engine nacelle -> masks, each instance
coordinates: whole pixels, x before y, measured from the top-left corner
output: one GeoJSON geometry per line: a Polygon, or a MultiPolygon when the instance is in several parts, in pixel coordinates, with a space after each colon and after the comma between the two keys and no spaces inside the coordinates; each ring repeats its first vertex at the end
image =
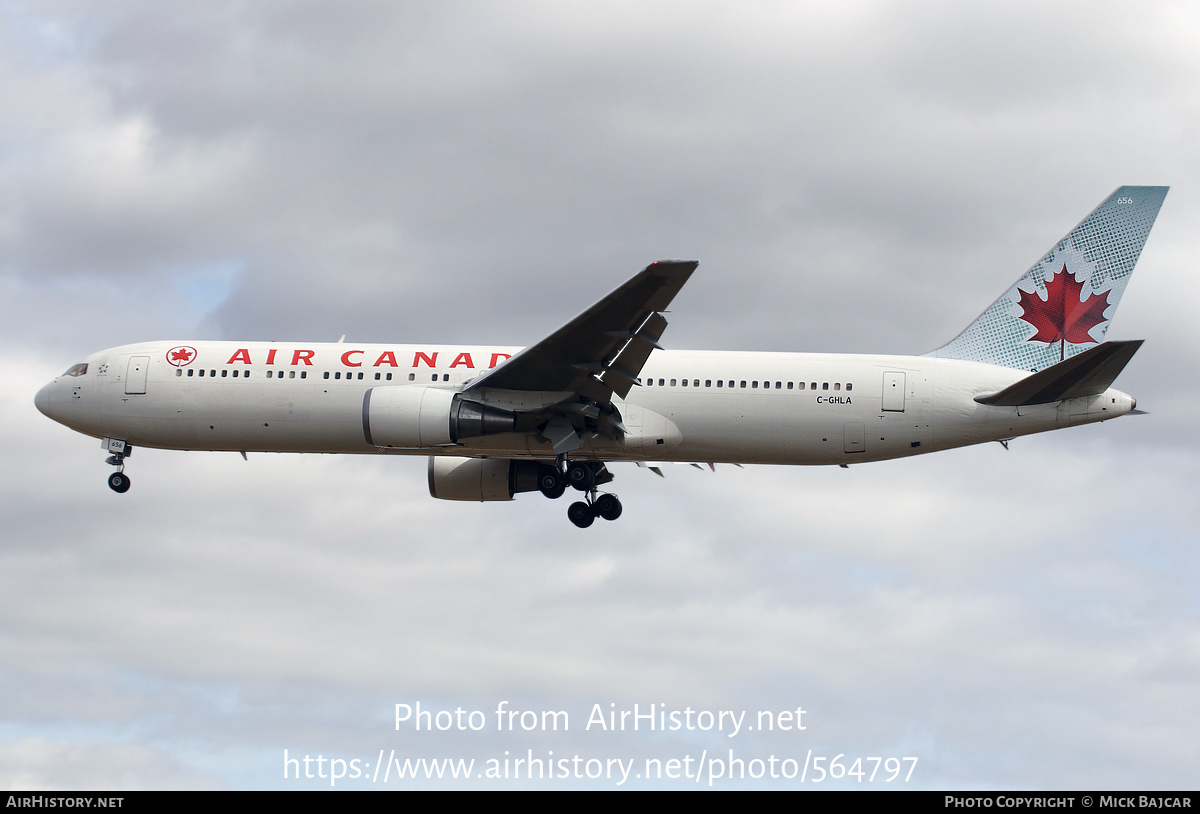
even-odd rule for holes
{"type": "Polygon", "coordinates": [[[489,405],[468,401],[455,391],[417,385],[370,388],[364,396],[362,414],[364,437],[368,444],[378,447],[416,449],[455,444],[461,439],[514,431],[515,412],[489,405]]]}
{"type": "Polygon", "coordinates": [[[537,480],[543,465],[533,461],[492,458],[482,459],[439,456],[433,456],[429,458],[428,477],[430,494],[435,498],[449,500],[480,501],[496,501],[511,500],[516,493],[536,490],[538,486],[537,480]]]}

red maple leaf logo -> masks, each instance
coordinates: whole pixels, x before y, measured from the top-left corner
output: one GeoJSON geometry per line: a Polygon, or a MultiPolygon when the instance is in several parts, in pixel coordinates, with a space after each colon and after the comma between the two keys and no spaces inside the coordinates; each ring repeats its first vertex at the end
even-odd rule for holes
{"type": "Polygon", "coordinates": [[[185,346],[178,346],[167,351],[167,359],[168,363],[175,367],[180,367],[188,365],[196,356],[196,349],[185,346]]]}
{"type": "Polygon", "coordinates": [[[1036,293],[1021,290],[1018,305],[1024,310],[1020,318],[1037,328],[1036,333],[1027,340],[1051,343],[1061,340],[1075,344],[1089,344],[1097,342],[1089,333],[1091,329],[1105,321],[1103,314],[1108,305],[1108,295],[1091,294],[1081,300],[1083,285],[1070,274],[1065,266],[1046,283],[1047,298],[1044,302],[1036,293]]]}

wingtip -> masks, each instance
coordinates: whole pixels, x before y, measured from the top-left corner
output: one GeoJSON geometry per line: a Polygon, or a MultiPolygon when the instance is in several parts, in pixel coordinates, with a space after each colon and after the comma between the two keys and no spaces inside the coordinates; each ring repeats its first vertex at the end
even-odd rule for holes
{"type": "Polygon", "coordinates": [[[689,273],[695,270],[699,266],[699,261],[691,260],[683,260],[663,259],[651,262],[647,268],[650,269],[659,266],[670,266],[682,269],[686,269],[689,273]]]}

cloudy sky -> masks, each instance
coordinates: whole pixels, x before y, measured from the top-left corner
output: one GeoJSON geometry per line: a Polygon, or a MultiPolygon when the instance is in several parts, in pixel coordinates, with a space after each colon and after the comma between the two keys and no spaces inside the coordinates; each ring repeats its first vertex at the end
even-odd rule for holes
{"type": "MultiPolygon", "coordinates": [[[[1200,12],[1187,3],[782,3],[325,3],[4,2],[0,6],[0,407],[9,439],[0,521],[0,784],[7,788],[292,788],[329,785],[330,779],[284,780],[285,756],[355,759],[365,775],[384,757],[635,759],[876,757],[919,758],[908,785],[925,788],[1195,788],[1200,757],[1200,559],[1194,491],[1200,463],[1190,405],[1198,398],[1195,324],[1200,12]],[[99,444],[37,414],[34,391],[89,352],[133,341],[179,339],[527,344],[540,339],[655,258],[699,259],[701,267],[675,302],[664,344],[677,348],[923,353],[947,341],[1119,184],[1173,186],[1108,337],[1147,341],[1118,383],[1151,415],[903,461],[837,469],[669,467],[665,480],[631,466],[615,468],[625,517],[581,533],[566,521],[563,504],[528,494],[509,504],[445,504],[427,495],[424,460],[137,451],[128,495],[111,493],[99,444]],[[585,726],[590,712],[634,706],[719,711],[805,711],[803,732],[606,732],[585,726]],[[396,703],[489,713],[483,731],[420,732],[395,722],[396,703]],[[570,732],[497,732],[493,710],[568,711],[570,732]]],[[[345,779],[339,788],[459,787],[466,782],[345,779]]],[[[593,780],[469,781],[484,786],[616,786],[607,776],[593,780]]],[[[764,787],[770,778],[716,784],[764,787]]]]}

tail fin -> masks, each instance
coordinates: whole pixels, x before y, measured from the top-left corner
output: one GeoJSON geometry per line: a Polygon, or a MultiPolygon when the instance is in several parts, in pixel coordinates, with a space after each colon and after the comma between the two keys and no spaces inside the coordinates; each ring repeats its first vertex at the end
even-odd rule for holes
{"type": "Polygon", "coordinates": [[[1148,186],[1124,186],[1117,189],[955,339],[928,355],[981,362],[1027,370],[1042,370],[1104,341],[1106,331],[1169,188],[1148,186]]]}

